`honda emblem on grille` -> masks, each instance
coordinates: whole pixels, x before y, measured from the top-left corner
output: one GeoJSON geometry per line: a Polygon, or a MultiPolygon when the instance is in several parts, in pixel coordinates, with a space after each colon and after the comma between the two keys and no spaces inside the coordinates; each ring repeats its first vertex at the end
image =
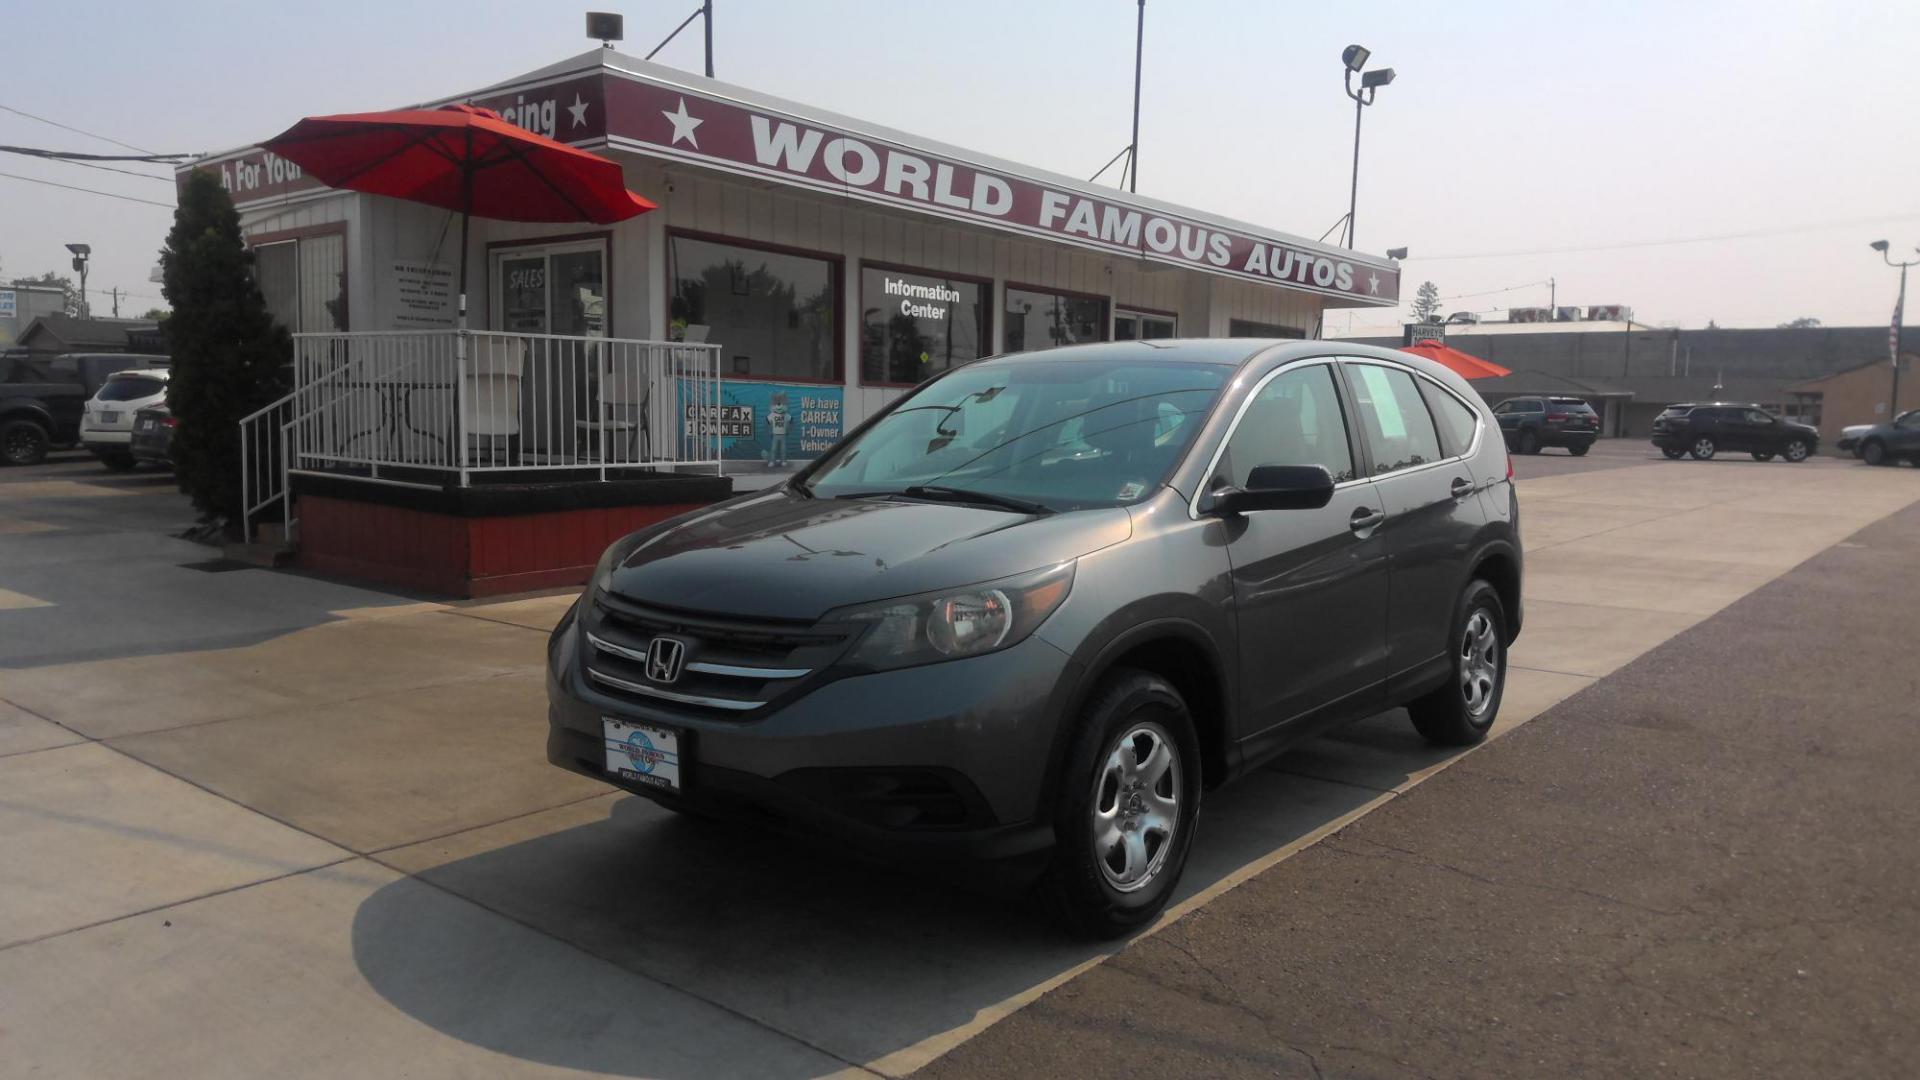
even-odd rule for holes
{"type": "Polygon", "coordinates": [[[676,681],[682,672],[686,646],[682,641],[668,637],[655,637],[650,640],[646,652],[646,674],[650,680],[657,683],[670,684],[676,681]]]}

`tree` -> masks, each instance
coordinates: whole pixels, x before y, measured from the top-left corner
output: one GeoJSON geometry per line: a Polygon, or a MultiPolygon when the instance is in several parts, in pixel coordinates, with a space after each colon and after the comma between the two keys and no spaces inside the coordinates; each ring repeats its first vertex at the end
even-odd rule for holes
{"type": "Polygon", "coordinates": [[[202,170],[190,175],[161,255],[165,294],[173,309],[163,326],[172,359],[168,401],[179,424],[171,441],[176,477],[206,521],[223,521],[230,534],[239,530],[242,512],[240,486],[241,448],[238,423],[244,416],[272,402],[285,391],[291,360],[291,338],[271,317],[253,274],[254,255],[243,245],[237,212],[216,174],[202,170]]]}
{"type": "Polygon", "coordinates": [[[1417,322],[1430,322],[1439,313],[1441,306],[1437,287],[1432,281],[1426,281],[1419,286],[1412,309],[1417,322]]]}
{"type": "Polygon", "coordinates": [[[71,277],[52,271],[48,271],[36,277],[22,277],[13,279],[11,284],[18,286],[57,286],[63,291],[63,309],[67,315],[78,315],[80,311],[77,290],[71,277]]]}
{"type": "Polygon", "coordinates": [[[1820,319],[1813,317],[1800,317],[1784,323],[1779,324],[1779,328],[1798,329],[1817,328],[1822,325],[1820,319]]]}
{"type": "Polygon", "coordinates": [[[169,309],[161,307],[151,307],[141,317],[142,319],[156,321],[162,321],[168,318],[172,312],[169,309]]]}

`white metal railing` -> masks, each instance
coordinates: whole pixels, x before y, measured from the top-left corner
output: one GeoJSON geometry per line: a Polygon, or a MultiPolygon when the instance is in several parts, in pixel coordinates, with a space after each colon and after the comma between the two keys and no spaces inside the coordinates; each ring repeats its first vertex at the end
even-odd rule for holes
{"type": "Polygon", "coordinates": [[[722,397],[718,345],[482,331],[436,330],[295,334],[294,392],[242,421],[244,500],[249,521],[279,499],[289,529],[293,518],[285,491],[290,473],[356,476],[381,483],[465,486],[490,474],[570,472],[604,481],[611,470],[723,468],[717,418],[722,397]]]}

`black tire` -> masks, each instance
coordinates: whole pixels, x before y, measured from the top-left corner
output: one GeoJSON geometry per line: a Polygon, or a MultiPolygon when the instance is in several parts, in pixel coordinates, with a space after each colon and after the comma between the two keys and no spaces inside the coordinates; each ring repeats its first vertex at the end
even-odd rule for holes
{"type": "Polygon", "coordinates": [[[1662,452],[1665,457],[1671,460],[1678,460],[1686,455],[1686,450],[1677,448],[1662,448],[1662,452]]]}
{"type": "Polygon", "coordinates": [[[100,455],[100,460],[107,469],[116,472],[124,472],[132,470],[138,465],[138,461],[129,454],[118,453],[100,455]]]}
{"type": "Polygon", "coordinates": [[[1861,460],[1865,461],[1868,465],[1877,466],[1888,465],[1892,463],[1882,442],[1876,439],[1868,441],[1861,446],[1860,451],[1861,460]]]}
{"type": "Polygon", "coordinates": [[[14,419],[0,424],[0,461],[7,465],[30,466],[42,463],[46,458],[50,441],[47,431],[36,421],[29,419],[14,419]]]}
{"type": "Polygon", "coordinates": [[[1773,460],[1776,455],[1772,452],[1753,451],[1750,456],[1756,461],[1763,462],[1769,462],[1773,460]]]}
{"type": "Polygon", "coordinates": [[[1503,695],[1507,663],[1506,615],[1497,590],[1485,580],[1475,579],[1463,593],[1450,624],[1448,641],[1451,663],[1447,682],[1406,706],[1415,729],[1431,743],[1449,746],[1468,746],[1483,741],[1497,716],[1503,695]],[[1469,700],[1468,657],[1475,645],[1492,648],[1490,686],[1479,688],[1480,701],[1469,700]],[[1475,635],[1475,617],[1483,614],[1490,624],[1490,640],[1475,635]]]}
{"type": "Polygon", "coordinates": [[[1717,452],[1717,444],[1710,436],[1700,436],[1693,443],[1688,452],[1694,459],[1702,461],[1711,460],[1717,452]]]}
{"type": "Polygon", "coordinates": [[[1567,447],[1569,452],[1573,457],[1581,457],[1586,455],[1590,449],[1590,445],[1575,445],[1567,447]]]}
{"type": "Polygon", "coordinates": [[[1541,443],[1537,434],[1531,431],[1523,431],[1518,438],[1518,453],[1532,455],[1541,453],[1541,443]]]}
{"type": "Polygon", "coordinates": [[[1805,440],[1795,438],[1786,443],[1781,452],[1781,457],[1789,463],[1802,463],[1811,456],[1812,448],[1805,440]]]}
{"type": "MultiPolygon", "coordinates": [[[[1097,939],[1117,938],[1151,921],[1166,906],[1181,876],[1199,819],[1202,777],[1200,749],[1188,708],[1178,691],[1160,676],[1131,669],[1116,669],[1105,678],[1079,716],[1074,739],[1056,786],[1054,858],[1037,887],[1041,902],[1061,927],[1078,936],[1097,939]],[[1101,780],[1109,757],[1122,752],[1119,740],[1145,724],[1164,733],[1178,760],[1169,764],[1161,781],[1172,775],[1176,809],[1170,834],[1148,850],[1144,879],[1124,889],[1114,884],[1110,861],[1103,866],[1103,855],[1122,855],[1118,846],[1106,853],[1099,851],[1094,828],[1096,800],[1111,798],[1117,808],[1127,796],[1101,780]]],[[[1135,828],[1142,845],[1151,845],[1151,831],[1135,828]]],[[[1143,806],[1136,791],[1132,805],[1143,806]]],[[[1133,819],[1136,828],[1147,819],[1133,819]]]]}

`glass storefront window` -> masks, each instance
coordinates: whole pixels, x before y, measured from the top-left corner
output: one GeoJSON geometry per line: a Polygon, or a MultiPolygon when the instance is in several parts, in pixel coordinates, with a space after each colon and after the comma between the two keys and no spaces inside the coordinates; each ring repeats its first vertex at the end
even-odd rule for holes
{"type": "Polygon", "coordinates": [[[707,326],[705,341],[721,345],[722,376],[839,381],[838,313],[840,309],[837,267],[828,259],[675,235],[669,236],[672,335],[678,338],[691,327],[707,326]]]}
{"type": "Polygon", "coordinates": [[[493,267],[497,301],[492,320],[495,328],[511,332],[576,336],[603,337],[609,332],[606,296],[606,250],[603,242],[596,240],[583,243],[505,248],[495,253],[493,267]]]}
{"type": "Polygon", "coordinates": [[[282,241],[272,241],[254,246],[254,273],[270,314],[291,332],[344,331],[347,327],[347,309],[343,234],[323,234],[282,241]]]}
{"type": "Polygon", "coordinates": [[[1104,298],[1038,291],[1010,286],[1006,292],[1007,321],[1005,347],[1008,353],[1081,343],[1105,341],[1109,339],[1108,305],[1104,298]]]}
{"type": "Polygon", "coordinates": [[[989,352],[987,311],[991,285],[976,280],[906,272],[878,267],[863,267],[861,277],[861,379],[866,384],[914,384],[989,352]]]}
{"type": "Polygon", "coordinates": [[[1151,340],[1172,338],[1176,336],[1177,324],[1173,316],[1123,310],[1116,314],[1114,326],[1114,340],[1151,340]]]}

